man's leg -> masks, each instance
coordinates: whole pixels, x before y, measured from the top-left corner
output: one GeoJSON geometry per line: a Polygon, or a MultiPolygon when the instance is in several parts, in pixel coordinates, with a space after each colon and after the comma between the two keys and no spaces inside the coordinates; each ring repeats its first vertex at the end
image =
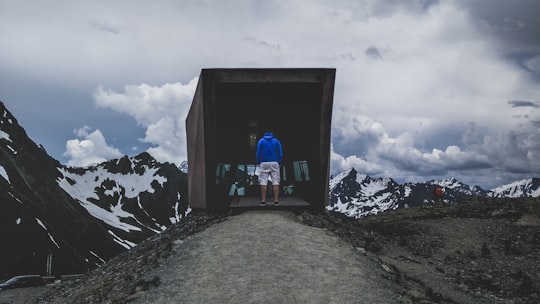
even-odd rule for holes
{"type": "Polygon", "coordinates": [[[274,203],[279,202],[279,185],[273,185],[273,189],[274,203]]]}
{"type": "Polygon", "coordinates": [[[262,185],[260,186],[261,190],[261,202],[265,202],[266,201],[267,189],[267,185],[262,185]]]}

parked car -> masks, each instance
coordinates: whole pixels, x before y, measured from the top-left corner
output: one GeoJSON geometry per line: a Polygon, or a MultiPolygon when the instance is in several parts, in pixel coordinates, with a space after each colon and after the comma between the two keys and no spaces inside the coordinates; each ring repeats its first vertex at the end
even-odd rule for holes
{"type": "Polygon", "coordinates": [[[19,275],[21,276],[16,276],[8,280],[3,283],[0,283],[0,290],[16,288],[25,287],[32,287],[43,286],[46,284],[45,280],[42,276],[38,275],[19,275]]]}

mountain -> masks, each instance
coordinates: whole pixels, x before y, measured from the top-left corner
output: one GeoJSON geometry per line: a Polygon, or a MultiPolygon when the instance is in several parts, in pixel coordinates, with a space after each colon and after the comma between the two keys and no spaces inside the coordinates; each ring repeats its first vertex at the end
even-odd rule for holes
{"type": "Polygon", "coordinates": [[[51,266],[52,274],[80,273],[94,268],[152,235],[175,223],[188,212],[187,197],[187,174],[181,171],[173,164],[158,162],[145,152],[134,157],[125,157],[85,168],[72,168],[64,166],[48,155],[44,148],[30,140],[14,116],[0,103],[0,241],[2,248],[0,252],[0,278],[23,273],[46,273],[47,261],[52,258],[51,266]]]}
{"type": "Polygon", "coordinates": [[[329,185],[329,204],[327,209],[345,214],[348,216],[356,218],[377,213],[391,209],[395,209],[399,207],[400,197],[407,194],[402,191],[404,191],[396,182],[389,178],[385,178],[373,179],[366,175],[360,174],[354,169],[350,169],[339,174],[330,180],[329,185]]]}
{"type": "Polygon", "coordinates": [[[150,154],[145,152],[133,157],[124,157],[85,168],[76,168],[62,167],[58,169],[62,175],[57,180],[59,186],[82,206],[90,215],[106,224],[110,228],[108,232],[116,243],[128,249],[154,233],[158,233],[180,220],[188,210],[186,198],[183,193],[187,193],[187,181],[186,174],[181,172],[174,164],[157,162],[150,154]]]}
{"type": "Polygon", "coordinates": [[[540,178],[531,178],[529,179],[525,179],[508,184],[497,187],[491,190],[493,197],[510,197],[514,198],[529,197],[540,197],[540,178]]]}
{"type": "Polygon", "coordinates": [[[352,167],[331,178],[329,192],[329,203],[327,210],[339,212],[351,217],[357,218],[375,214],[388,210],[392,210],[400,208],[416,207],[433,202],[433,193],[436,187],[442,187],[444,191],[444,202],[450,203],[469,198],[504,197],[540,197],[540,179],[536,178],[522,180],[490,190],[485,190],[478,186],[470,186],[463,183],[454,178],[417,183],[407,183],[400,185],[390,178],[373,178],[359,173],[352,167]]]}

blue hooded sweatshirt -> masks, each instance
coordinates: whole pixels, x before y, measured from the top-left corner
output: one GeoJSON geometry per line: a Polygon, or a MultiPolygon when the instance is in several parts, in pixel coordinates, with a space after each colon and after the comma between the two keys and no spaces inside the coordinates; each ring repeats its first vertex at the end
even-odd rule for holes
{"type": "Polygon", "coordinates": [[[282,162],[282,157],[283,157],[281,144],[279,140],[275,138],[271,132],[266,132],[262,138],[258,142],[256,154],[256,160],[258,165],[262,162],[278,162],[280,165],[282,162]]]}

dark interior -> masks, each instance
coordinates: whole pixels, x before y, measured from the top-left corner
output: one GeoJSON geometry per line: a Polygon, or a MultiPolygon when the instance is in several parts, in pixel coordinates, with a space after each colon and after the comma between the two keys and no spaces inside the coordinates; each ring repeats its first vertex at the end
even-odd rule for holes
{"type": "Polygon", "coordinates": [[[320,170],[319,166],[322,84],[318,83],[270,83],[217,83],[215,88],[216,126],[217,131],[218,163],[231,164],[232,168],[237,168],[237,164],[255,164],[256,143],[266,131],[272,131],[275,137],[281,141],[284,155],[283,165],[286,169],[286,175],[281,179],[290,183],[294,180],[294,171],[293,162],[306,161],[309,166],[310,180],[321,177],[316,175],[320,170]]]}

